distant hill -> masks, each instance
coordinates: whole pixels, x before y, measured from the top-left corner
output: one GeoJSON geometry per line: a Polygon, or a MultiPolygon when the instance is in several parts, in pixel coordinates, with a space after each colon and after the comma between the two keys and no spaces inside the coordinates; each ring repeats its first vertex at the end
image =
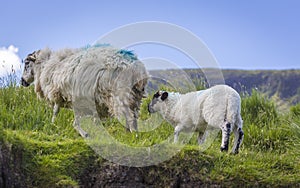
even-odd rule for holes
{"type": "MultiPolygon", "coordinates": [[[[234,70],[226,69],[222,71],[224,78],[226,84],[232,87],[242,94],[251,94],[252,89],[256,89],[267,96],[278,101],[275,102],[284,102],[290,104],[296,104],[300,102],[300,70],[234,70]]],[[[185,71],[193,81],[195,84],[199,84],[199,81],[207,87],[207,84],[205,75],[201,69],[187,69],[183,71],[185,71]]],[[[183,70],[162,70],[160,71],[150,71],[150,74],[155,76],[162,75],[170,75],[165,77],[177,78],[176,74],[178,75],[183,70]]]]}
{"type": "Polygon", "coordinates": [[[251,93],[252,88],[255,88],[270,97],[277,97],[282,100],[290,103],[295,104],[300,102],[300,70],[285,70],[277,71],[268,70],[252,71],[230,70],[222,70],[225,79],[225,83],[235,88],[238,92],[245,91],[251,93]]]}

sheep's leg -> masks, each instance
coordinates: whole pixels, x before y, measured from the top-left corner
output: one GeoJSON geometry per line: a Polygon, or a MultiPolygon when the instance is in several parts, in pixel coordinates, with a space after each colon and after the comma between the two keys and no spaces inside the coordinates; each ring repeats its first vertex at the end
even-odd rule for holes
{"type": "Polygon", "coordinates": [[[222,142],[220,150],[223,152],[224,151],[228,151],[229,142],[231,130],[231,124],[228,122],[226,122],[222,125],[221,130],[222,128],[222,142]]]}
{"type": "Polygon", "coordinates": [[[244,133],[242,129],[242,120],[240,116],[237,120],[236,127],[235,132],[234,130],[235,137],[234,144],[232,149],[232,153],[235,154],[237,154],[239,151],[239,149],[244,137],[244,133]]]}
{"type": "Polygon", "coordinates": [[[83,130],[80,126],[75,126],[75,128],[83,138],[86,138],[90,135],[88,133],[83,130]]]}
{"type": "Polygon", "coordinates": [[[88,133],[83,130],[80,125],[80,116],[76,116],[75,114],[75,118],[73,124],[74,127],[82,137],[87,138],[88,137],[88,133]]]}
{"type": "Polygon", "coordinates": [[[138,127],[137,129],[137,118],[136,118],[134,113],[129,109],[131,108],[127,108],[127,109],[124,114],[125,116],[126,122],[126,126],[127,130],[131,131],[129,132],[137,131],[138,127]]]}
{"type": "Polygon", "coordinates": [[[78,132],[82,137],[86,138],[88,137],[88,133],[83,130],[80,125],[81,113],[80,108],[79,108],[74,105],[73,107],[74,115],[74,119],[73,126],[78,132]]]}
{"type": "Polygon", "coordinates": [[[134,111],[134,116],[133,129],[136,131],[138,131],[137,118],[138,120],[138,111],[136,108],[134,111]]]}
{"type": "Polygon", "coordinates": [[[60,105],[56,103],[55,103],[53,107],[53,114],[51,122],[54,123],[55,120],[57,115],[58,115],[60,109],[60,105]]]}
{"type": "Polygon", "coordinates": [[[184,126],[178,125],[175,127],[174,136],[174,143],[177,143],[178,141],[179,133],[182,131],[183,127],[184,126]]]}
{"type": "Polygon", "coordinates": [[[137,123],[137,119],[135,117],[132,121],[130,129],[131,129],[131,131],[132,133],[132,130],[137,131],[138,131],[137,123]]]}

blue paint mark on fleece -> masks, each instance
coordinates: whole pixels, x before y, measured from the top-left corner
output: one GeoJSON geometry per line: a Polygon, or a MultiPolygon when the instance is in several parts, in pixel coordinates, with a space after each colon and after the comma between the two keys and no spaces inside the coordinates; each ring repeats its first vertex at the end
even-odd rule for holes
{"type": "Polygon", "coordinates": [[[91,45],[89,44],[84,47],[82,48],[86,50],[87,50],[91,48],[105,47],[108,47],[112,45],[105,43],[101,44],[97,44],[91,45]]]}
{"type": "Polygon", "coordinates": [[[122,49],[117,52],[118,53],[119,53],[125,57],[126,58],[132,60],[137,60],[137,56],[132,52],[134,51],[131,51],[122,49]]]}

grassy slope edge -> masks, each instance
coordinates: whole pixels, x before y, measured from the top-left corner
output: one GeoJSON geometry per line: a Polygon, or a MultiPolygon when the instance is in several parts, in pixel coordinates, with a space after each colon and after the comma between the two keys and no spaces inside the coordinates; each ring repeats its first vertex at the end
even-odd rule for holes
{"type": "MultiPolygon", "coordinates": [[[[32,88],[5,87],[0,90],[0,186],[37,187],[76,187],[80,186],[89,187],[97,184],[108,185],[145,185],[168,186],[182,185],[249,186],[277,187],[284,186],[300,186],[300,160],[299,156],[300,136],[300,109],[299,105],[292,107],[289,114],[278,114],[272,101],[264,98],[257,92],[253,92],[251,96],[247,96],[242,100],[243,109],[242,114],[244,122],[245,139],[239,155],[232,155],[219,152],[220,135],[215,141],[211,147],[204,152],[200,152],[194,137],[187,146],[170,160],[155,166],[136,168],[116,165],[96,155],[72,127],[73,116],[71,111],[63,109],[54,125],[50,123],[51,109],[42,101],[37,100],[32,88]]],[[[137,139],[130,133],[126,132],[122,126],[117,123],[107,123],[106,129],[120,141],[133,145],[138,145],[142,143],[147,145],[162,141],[165,135],[172,134],[172,129],[166,125],[152,133],[144,133],[137,139]]],[[[143,104],[142,117],[146,119],[148,115],[143,104]]]]}

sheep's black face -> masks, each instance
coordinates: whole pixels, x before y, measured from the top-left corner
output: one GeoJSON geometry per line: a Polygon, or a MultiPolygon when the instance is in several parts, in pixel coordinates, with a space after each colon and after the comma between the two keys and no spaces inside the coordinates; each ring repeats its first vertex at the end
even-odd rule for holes
{"type": "Polygon", "coordinates": [[[164,104],[165,106],[165,101],[168,97],[168,92],[158,91],[158,92],[154,94],[153,98],[149,104],[148,105],[148,110],[150,113],[154,113],[163,109],[164,104]]]}
{"type": "Polygon", "coordinates": [[[147,96],[145,89],[145,87],[147,83],[147,78],[146,78],[144,79],[143,79],[137,82],[132,89],[133,91],[136,95],[139,100],[143,99],[141,98],[146,98],[147,96]]]}
{"type": "Polygon", "coordinates": [[[30,85],[34,80],[34,66],[36,59],[36,52],[32,52],[34,53],[28,55],[25,59],[24,62],[25,64],[24,69],[21,80],[21,85],[26,87],[30,85]]]}

